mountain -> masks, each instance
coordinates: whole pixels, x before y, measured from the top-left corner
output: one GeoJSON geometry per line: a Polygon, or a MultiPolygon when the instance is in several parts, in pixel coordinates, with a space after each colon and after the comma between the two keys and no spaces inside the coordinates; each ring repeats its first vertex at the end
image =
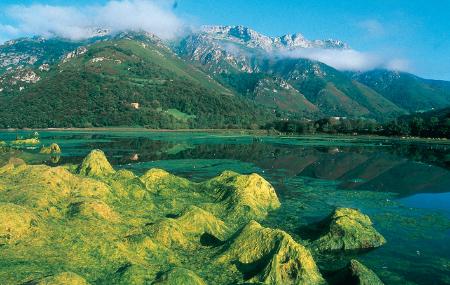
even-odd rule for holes
{"type": "Polygon", "coordinates": [[[244,45],[250,48],[259,48],[268,51],[272,51],[283,48],[293,50],[291,49],[304,48],[348,48],[348,45],[338,40],[316,40],[312,41],[308,40],[300,33],[283,35],[279,37],[270,37],[259,33],[249,28],[242,26],[203,26],[201,30],[200,36],[205,36],[209,38],[219,39],[244,45]]]}
{"type": "Polygon", "coordinates": [[[410,112],[424,111],[446,107],[450,105],[450,82],[434,80],[427,80],[411,74],[402,72],[383,70],[376,70],[354,75],[353,78],[377,91],[390,101],[410,112]]]}
{"type": "MultiPolygon", "coordinates": [[[[100,126],[146,126],[154,128],[207,127],[213,128],[234,127],[248,127],[253,123],[273,119],[272,115],[252,102],[236,95],[210,78],[204,73],[178,57],[160,40],[153,35],[138,33],[125,33],[107,38],[77,48],[56,61],[40,59],[46,68],[40,68],[32,65],[12,67],[2,75],[2,85],[8,78],[16,81],[2,87],[0,98],[0,117],[0,127],[77,127],[100,126]],[[25,75],[21,77],[16,74],[25,75]]],[[[55,53],[54,58],[58,57],[59,53],[55,53]]]]}
{"type": "Polygon", "coordinates": [[[245,127],[257,127],[274,120],[305,119],[319,119],[325,117],[341,117],[374,119],[384,122],[415,111],[450,106],[450,82],[423,79],[411,74],[384,70],[377,70],[366,72],[343,72],[318,61],[290,56],[306,49],[350,49],[347,44],[338,40],[309,40],[299,34],[270,37],[243,26],[206,26],[174,41],[164,41],[151,34],[140,32],[128,32],[113,34],[106,30],[93,31],[91,38],[83,41],[73,41],[57,38],[46,39],[41,37],[25,38],[7,42],[0,47],[0,102],[4,107],[0,108],[0,127],[128,126],[146,126],[154,128],[173,128],[196,127],[200,128],[245,127]]]}
{"type": "MultiPolygon", "coordinates": [[[[250,98],[269,107],[287,111],[285,102],[290,102],[290,109],[299,110],[301,114],[310,117],[333,116],[368,117],[385,120],[422,108],[430,109],[437,106],[450,105],[450,89],[445,82],[437,83],[414,77],[420,84],[413,80],[405,80],[397,81],[396,88],[378,88],[375,80],[364,80],[370,73],[353,74],[339,71],[325,64],[307,59],[290,57],[290,52],[303,49],[348,49],[349,45],[337,40],[307,40],[300,34],[271,37],[263,35],[253,30],[240,26],[208,26],[182,39],[175,47],[178,53],[195,64],[214,78],[237,93],[250,98]],[[258,86],[265,85],[268,81],[280,83],[277,87],[266,93],[262,100],[258,86]],[[287,84],[293,88],[292,96],[286,95],[286,92],[278,92],[287,84]],[[272,93],[269,101],[267,93],[272,93]],[[410,102],[406,98],[416,98],[410,102]]],[[[391,74],[396,72],[382,71],[391,74]]],[[[402,78],[407,75],[402,73],[402,78]]]]}

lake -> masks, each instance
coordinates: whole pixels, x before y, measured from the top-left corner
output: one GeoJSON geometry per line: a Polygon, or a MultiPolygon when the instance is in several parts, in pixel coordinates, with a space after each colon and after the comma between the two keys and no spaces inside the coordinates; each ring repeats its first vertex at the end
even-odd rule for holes
{"type": "MultiPolygon", "coordinates": [[[[307,237],[302,229],[322,219],[332,212],[335,207],[355,207],[370,216],[376,229],[385,236],[388,243],[382,247],[368,252],[334,256],[316,256],[316,260],[324,273],[344,265],[351,258],[355,257],[377,273],[386,284],[450,284],[450,144],[411,142],[397,140],[323,136],[283,137],[240,135],[199,132],[87,131],[41,131],[41,142],[45,144],[58,143],[63,151],[61,157],[43,161],[40,157],[24,154],[18,155],[29,159],[29,163],[45,163],[51,165],[78,163],[93,149],[102,149],[115,168],[131,170],[140,175],[150,168],[162,168],[177,175],[198,181],[213,177],[225,170],[233,170],[244,174],[255,172],[264,176],[276,189],[283,207],[270,214],[264,225],[285,230],[298,241],[306,243],[307,237]],[[334,261],[330,267],[330,258],[334,261]]],[[[26,132],[5,132],[0,132],[0,140],[9,141],[26,132]]],[[[38,150],[29,149],[27,153],[38,153],[38,150]]]]}

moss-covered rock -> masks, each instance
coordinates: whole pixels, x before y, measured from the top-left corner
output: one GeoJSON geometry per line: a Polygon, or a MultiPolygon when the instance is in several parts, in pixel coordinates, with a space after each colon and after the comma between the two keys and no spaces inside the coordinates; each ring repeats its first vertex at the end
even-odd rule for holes
{"type": "Polygon", "coordinates": [[[89,284],[85,279],[78,275],[74,273],[70,272],[64,272],[56,275],[50,276],[33,283],[31,284],[44,285],[89,285],[89,284]]]}
{"type": "Polygon", "coordinates": [[[244,227],[236,237],[232,239],[224,246],[223,252],[218,258],[216,262],[234,264],[244,274],[244,278],[249,282],[260,282],[266,284],[324,284],[325,282],[320,273],[308,249],[294,241],[290,235],[283,231],[266,228],[254,221],[252,221],[244,227]]]}
{"type": "Polygon", "coordinates": [[[188,285],[206,285],[203,279],[196,274],[190,270],[183,268],[174,268],[165,273],[152,284],[169,285],[181,285],[179,284],[188,285]]]}
{"type": "Polygon", "coordinates": [[[219,202],[219,212],[222,211],[228,218],[236,220],[249,219],[262,219],[266,217],[269,211],[280,207],[280,203],[274,189],[271,184],[258,174],[243,175],[230,171],[225,171],[219,176],[204,183],[207,192],[214,195],[215,200],[219,202]]]}
{"type": "Polygon", "coordinates": [[[26,145],[30,145],[35,146],[40,144],[40,140],[37,138],[28,138],[26,139],[17,139],[11,142],[11,145],[16,146],[26,145]]]}
{"type": "Polygon", "coordinates": [[[93,179],[75,175],[71,173],[66,169],[62,167],[52,167],[40,165],[36,166],[21,164],[17,165],[10,163],[0,168],[1,180],[5,186],[4,188],[2,200],[8,202],[15,203],[20,202],[20,204],[36,211],[45,216],[61,216],[73,197],[97,198],[104,199],[109,195],[110,191],[109,187],[102,182],[93,179]]]}
{"type": "Polygon", "coordinates": [[[152,284],[156,273],[152,272],[151,268],[147,268],[143,266],[128,263],[123,265],[103,282],[104,284],[125,285],[130,285],[128,284],[137,285],[143,285],[152,284]]]}
{"type": "Polygon", "coordinates": [[[229,232],[229,230],[225,223],[211,214],[195,206],[191,206],[179,217],[175,219],[170,218],[166,218],[150,227],[149,229],[151,237],[161,244],[168,247],[176,246],[188,249],[194,249],[202,245],[200,239],[204,234],[210,235],[220,240],[224,240],[229,232]]]}
{"type": "Polygon", "coordinates": [[[83,201],[79,201],[71,204],[69,211],[71,216],[80,216],[90,218],[96,218],[101,219],[112,222],[118,222],[120,218],[118,214],[114,211],[104,202],[100,200],[85,200],[83,201]]]}
{"type": "Polygon", "coordinates": [[[348,250],[358,250],[376,248],[386,243],[385,239],[373,226],[372,222],[368,216],[356,209],[344,208],[338,208],[328,217],[322,223],[326,229],[323,235],[313,242],[313,247],[321,251],[348,250]]]}
{"type": "Polygon", "coordinates": [[[383,285],[383,283],[375,273],[357,260],[352,259],[345,267],[341,269],[334,272],[328,272],[328,278],[329,284],[344,285],[383,285]]]}
{"type": "Polygon", "coordinates": [[[165,195],[169,196],[175,194],[181,194],[180,191],[185,191],[193,186],[193,183],[188,180],[171,174],[165,170],[159,169],[154,168],[149,170],[140,178],[144,183],[150,191],[157,192],[161,195],[165,195]]]}
{"type": "Polygon", "coordinates": [[[236,233],[236,229],[247,223],[251,217],[263,219],[268,212],[280,206],[272,186],[259,175],[242,175],[232,172],[225,172],[220,177],[201,183],[196,183],[158,169],[151,170],[140,177],[127,170],[115,171],[101,151],[92,151],[78,167],[53,167],[42,165],[28,165],[19,161],[10,161],[0,169],[0,205],[8,205],[7,210],[0,210],[0,236],[8,237],[0,248],[0,279],[7,284],[18,284],[25,281],[42,282],[41,276],[50,276],[48,280],[70,280],[72,274],[54,275],[59,272],[82,272],[83,279],[93,284],[149,284],[153,282],[183,284],[191,280],[195,285],[204,283],[198,276],[217,284],[229,284],[247,282],[261,282],[277,284],[321,283],[322,279],[308,251],[284,232],[265,228],[254,222],[236,233]]]}
{"type": "Polygon", "coordinates": [[[86,176],[101,177],[110,175],[115,173],[115,171],[107,159],[103,151],[99,150],[93,150],[85,157],[83,161],[80,165],[78,169],[78,174],[86,176]]]}
{"type": "Polygon", "coordinates": [[[362,264],[356,260],[351,260],[347,268],[347,269],[349,276],[349,282],[351,282],[346,284],[363,285],[383,285],[383,283],[375,273],[362,264]]]}
{"type": "Polygon", "coordinates": [[[37,223],[37,219],[33,213],[27,209],[18,205],[10,203],[0,203],[0,245],[11,244],[30,234],[36,227],[37,223]]]}
{"type": "Polygon", "coordinates": [[[43,154],[59,154],[61,153],[61,149],[59,145],[55,143],[54,143],[49,146],[48,147],[44,146],[41,147],[40,153],[43,154]]]}
{"type": "Polygon", "coordinates": [[[194,206],[190,206],[180,217],[176,219],[177,223],[180,225],[184,232],[198,237],[205,233],[212,235],[220,239],[224,240],[229,233],[229,229],[224,222],[216,217],[212,214],[198,207],[194,206]]]}

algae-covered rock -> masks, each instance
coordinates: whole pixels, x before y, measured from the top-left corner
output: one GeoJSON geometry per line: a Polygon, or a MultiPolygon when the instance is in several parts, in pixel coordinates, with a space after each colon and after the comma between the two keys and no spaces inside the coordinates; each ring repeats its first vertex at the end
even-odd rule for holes
{"type": "Polygon", "coordinates": [[[227,171],[217,178],[203,183],[196,183],[158,169],[150,170],[141,177],[127,170],[114,171],[102,151],[92,151],[77,168],[25,164],[19,161],[11,162],[0,168],[0,205],[7,205],[7,210],[0,210],[0,238],[4,238],[0,253],[7,266],[0,266],[0,280],[6,279],[6,284],[19,284],[25,280],[61,272],[81,272],[84,278],[79,281],[70,273],[63,273],[31,282],[54,282],[45,284],[74,284],[85,281],[97,284],[151,284],[157,282],[164,284],[205,284],[194,272],[213,284],[232,284],[244,282],[278,284],[321,284],[323,280],[308,250],[296,242],[286,232],[261,227],[256,221],[249,224],[234,235],[236,228],[240,228],[252,218],[261,219],[271,210],[276,209],[280,204],[272,186],[259,175],[242,175],[227,171]]]}
{"type": "Polygon", "coordinates": [[[128,170],[121,169],[116,172],[114,177],[117,179],[125,179],[130,180],[138,178],[134,173],[128,170]]]}
{"type": "Polygon", "coordinates": [[[81,175],[98,177],[107,176],[111,174],[115,173],[115,171],[107,159],[103,151],[99,150],[93,150],[86,156],[80,165],[77,172],[81,175]]]}
{"type": "Polygon", "coordinates": [[[314,247],[321,251],[346,250],[357,250],[375,248],[387,243],[382,235],[376,231],[369,217],[356,209],[344,208],[339,208],[326,219],[322,222],[326,227],[325,233],[313,243],[314,247]]]}
{"type": "Polygon", "coordinates": [[[1,181],[4,185],[5,190],[2,194],[2,200],[8,202],[17,203],[39,212],[44,215],[61,216],[56,212],[61,211],[70,203],[69,199],[74,197],[97,198],[105,198],[110,192],[109,186],[97,180],[72,174],[66,169],[62,167],[52,167],[41,165],[29,165],[21,164],[17,165],[10,163],[0,169],[1,181]]]}
{"type": "Polygon", "coordinates": [[[192,206],[179,217],[175,219],[167,218],[151,226],[150,231],[151,236],[158,242],[163,245],[168,247],[175,246],[192,249],[201,245],[200,239],[203,234],[208,234],[220,240],[224,240],[229,230],[225,223],[211,214],[195,206],[192,206]]]}
{"type": "Polygon", "coordinates": [[[104,282],[104,284],[125,285],[144,285],[153,284],[152,281],[154,279],[154,275],[149,269],[142,266],[127,263],[120,267],[112,276],[108,278],[108,280],[104,282]]]}
{"type": "Polygon", "coordinates": [[[31,145],[33,146],[38,145],[40,144],[40,140],[37,138],[29,138],[25,139],[17,139],[11,142],[11,145],[19,146],[22,145],[31,145]]]}
{"type": "Polygon", "coordinates": [[[383,283],[375,273],[362,264],[356,260],[351,260],[347,268],[349,275],[348,283],[345,284],[353,285],[351,284],[358,285],[383,285],[383,283]]]}
{"type": "Polygon", "coordinates": [[[179,284],[188,285],[207,285],[202,278],[192,271],[184,268],[174,268],[165,273],[152,284],[169,285],[181,285],[179,284]]]}
{"type": "Polygon", "coordinates": [[[11,244],[26,236],[35,228],[36,224],[36,218],[30,211],[23,207],[10,203],[0,203],[0,245],[11,244]]]}
{"type": "Polygon", "coordinates": [[[98,200],[88,200],[84,201],[80,201],[75,203],[70,204],[70,212],[71,216],[76,216],[91,217],[101,219],[112,222],[117,222],[119,219],[119,215],[108,206],[105,202],[98,200]]]}
{"type": "Polygon", "coordinates": [[[205,185],[207,190],[214,193],[216,201],[218,201],[227,213],[228,217],[235,219],[249,218],[262,219],[267,215],[268,211],[276,209],[280,207],[280,203],[274,189],[271,184],[258,174],[243,175],[230,171],[224,171],[221,175],[206,182],[205,185]]]}
{"type": "Polygon", "coordinates": [[[176,219],[177,223],[180,225],[184,232],[190,234],[199,236],[205,233],[209,234],[223,240],[228,234],[229,230],[223,221],[219,219],[212,214],[202,209],[195,206],[190,206],[180,217],[176,219]]]}
{"type": "Polygon", "coordinates": [[[308,249],[294,241],[290,235],[283,231],[266,228],[254,221],[250,221],[240,232],[236,237],[227,243],[224,247],[223,253],[219,256],[217,262],[235,264],[238,269],[244,274],[244,278],[249,282],[260,282],[266,284],[324,284],[325,282],[320,273],[308,249]]]}
{"type": "Polygon", "coordinates": [[[362,264],[358,261],[353,259],[343,268],[337,271],[328,274],[328,280],[330,284],[343,285],[383,285],[383,283],[375,273],[371,270],[362,264]]]}
{"type": "Polygon", "coordinates": [[[154,168],[149,170],[140,178],[144,183],[148,189],[154,192],[157,192],[162,195],[181,194],[180,192],[192,186],[192,183],[188,180],[171,174],[165,170],[159,169],[154,168]]]}
{"type": "Polygon", "coordinates": [[[89,284],[85,279],[78,275],[74,273],[70,272],[64,272],[56,275],[50,276],[40,280],[36,282],[38,283],[33,282],[32,284],[43,285],[89,285],[89,284]]]}
{"type": "Polygon", "coordinates": [[[59,145],[55,143],[54,143],[47,147],[43,145],[40,151],[41,154],[59,154],[61,153],[61,149],[59,145]]]}

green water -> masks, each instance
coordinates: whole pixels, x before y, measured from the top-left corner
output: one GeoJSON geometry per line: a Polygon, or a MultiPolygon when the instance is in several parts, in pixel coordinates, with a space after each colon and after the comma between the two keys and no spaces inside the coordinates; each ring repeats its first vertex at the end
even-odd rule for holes
{"type": "MultiPolygon", "coordinates": [[[[375,271],[386,284],[450,284],[450,146],[434,144],[414,143],[400,143],[388,140],[371,141],[367,139],[327,137],[261,137],[256,140],[251,136],[201,133],[119,132],[56,132],[41,132],[41,141],[45,144],[56,142],[63,148],[63,154],[56,164],[77,163],[91,150],[97,148],[104,150],[112,164],[117,168],[126,168],[140,174],[152,167],[162,168],[178,175],[198,181],[213,177],[225,170],[232,170],[243,173],[257,172],[273,184],[282,203],[282,207],[270,215],[265,222],[267,226],[284,229],[296,239],[304,243],[308,242],[304,229],[310,224],[321,220],[336,207],[356,207],[371,217],[377,230],[384,235],[388,243],[381,248],[364,253],[335,256],[315,256],[323,272],[343,267],[350,258],[356,258],[375,271]]],[[[0,132],[0,140],[13,140],[17,132],[0,132]]],[[[29,156],[32,163],[43,163],[38,157],[29,156]]],[[[30,149],[27,153],[36,153],[39,151],[30,149]]],[[[43,161],[54,166],[53,161],[43,161]]]]}

